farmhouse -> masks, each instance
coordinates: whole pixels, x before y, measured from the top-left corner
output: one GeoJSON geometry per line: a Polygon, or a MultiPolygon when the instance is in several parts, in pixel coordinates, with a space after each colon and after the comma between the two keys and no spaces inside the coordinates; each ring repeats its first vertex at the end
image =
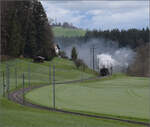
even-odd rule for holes
{"type": "Polygon", "coordinates": [[[54,43],[53,46],[55,50],[55,54],[58,56],[60,52],[60,48],[58,44],[54,43]]]}

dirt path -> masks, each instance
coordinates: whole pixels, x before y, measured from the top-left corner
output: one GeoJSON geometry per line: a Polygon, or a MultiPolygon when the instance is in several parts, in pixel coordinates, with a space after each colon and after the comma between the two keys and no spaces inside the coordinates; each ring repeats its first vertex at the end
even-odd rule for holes
{"type": "MultiPolygon", "coordinates": [[[[51,111],[60,112],[68,114],[78,115],[82,116],[91,117],[103,119],[112,120],[124,122],[129,123],[136,124],[134,125],[138,124],[141,125],[145,125],[146,127],[150,127],[150,123],[143,122],[131,120],[129,120],[118,118],[108,117],[106,116],[92,115],[84,113],[75,112],[69,111],[58,109],[50,108],[48,107],[35,104],[32,103],[28,101],[23,99],[23,90],[25,94],[26,93],[34,89],[39,88],[44,86],[46,85],[40,85],[38,86],[32,86],[27,88],[21,89],[14,91],[9,94],[9,98],[10,100],[25,106],[27,106],[35,108],[43,109],[51,111]]],[[[78,81],[71,81],[65,83],[70,83],[82,81],[80,80],[78,81]]],[[[57,83],[60,84],[65,84],[63,83],[57,83]]]]}

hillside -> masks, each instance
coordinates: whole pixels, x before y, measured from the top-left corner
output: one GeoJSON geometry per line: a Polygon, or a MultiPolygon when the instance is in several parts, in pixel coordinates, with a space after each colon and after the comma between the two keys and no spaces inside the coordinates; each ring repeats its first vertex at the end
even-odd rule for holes
{"type": "Polygon", "coordinates": [[[75,29],[69,28],[57,27],[53,27],[52,29],[54,33],[54,36],[57,37],[64,37],[62,36],[67,37],[80,37],[81,35],[81,37],[85,35],[86,31],[81,29],[75,29]]]}
{"type": "Polygon", "coordinates": [[[76,69],[76,67],[72,61],[59,58],[55,58],[51,61],[46,61],[43,63],[34,63],[33,64],[32,59],[26,59],[22,58],[24,59],[16,59],[7,61],[0,63],[0,96],[2,93],[2,86],[3,82],[2,77],[2,72],[5,72],[6,75],[7,68],[7,64],[9,67],[9,71],[10,77],[9,75],[10,81],[10,89],[14,89],[16,86],[16,81],[15,83],[16,77],[15,79],[16,75],[15,69],[17,69],[17,87],[20,87],[22,84],[22,75],[24,72],[25,78],[25,85],[29,85],[29,74],[30,76],[30,84],[36,85],[41,84],[48,84],[49,82],[49,66],[51,66],[51,74],[54,63],[55,65],[55,78],[56,82],[60,82],[72,80],[78,80],[81,78],[85,77],[89,77],[93,76],[89,69],[83,72],[83,71],[76,69]],[[69,72],[71,73],[66,73],[69,72]]]}
{"type": "MultiPolygon", "coordinates": [[[[37,63],[33,63],[31,59],[20,59],[12,60],[5,62],[0,63],[1,70],[0,77],[0,107],[2,115],[0,115],[0,125],[4,127],[40,127],[42,126],[47,127],[51,126],[56,127],[67,127],[65,126],[74,127],[84,127],[82,126],[91,127],[91,126],[98,127],[100,126],[105,127],[135,127],[134,124],[120,122],[110,120],[98,119],[92,118],[61,113],[41,110],[19,105],[7,99],[7,96],[2,98],[2,85],[3,83],[2,72],[6,71],[7,63],[9,64],[10,68],[9,72],[10,74],[10,90],[19,89],[22,85],[22,74],[25,73],[25,87],[29,87],[29,71],[30,73],[30,84],[31,86],[44,84],[43,85],[49,84],[49,66],[55,64],[55,70],[56,74],[55,77],[56,83],[66,81],[73,80],[77,80],[89,77],[96,76],[91,73],[89,69],[82,71],[77,69],[72,61],[59,58],[54,58],[51,62],[37,63]],[[15,69],[17,66],[17,78],[18,80],[17,87],[15,79],[16,77],[15,69]]],[[[63,108],[74,110],[77,108],[86,112],[92,112],[90,107],[95,105],[94,112],[98,110],[98,113],[106,113],[99,110],[98,106],[99,102],[101,107],[107,111],[107,101],[109,105],[111,104],[111,108],[112,114],[116,110],[112,110],[115,106],[113,101],[118,101],[116,104],[120,104],[121,99],[126,100],[122,105],[128,101],[129,97],[132,102],[135,97],[136,99],[134,104],[129,110],[132,110],[135,104],[139,104],[138,100],[142,100],[140,104],[137,108],[143,108],[145,112],[146,110],[144,105],[148,106],[148,102],[144,103],[148,99],[147,93],[149,86],[147,85],[148,79],[135,78],[128,80],[125,76],[121,81],[117,75],[116,79],[110,78],[113,80],[103,80],[89,81],[81,83],[77,83],[69,84],[67,87],[66,84],[56,85],[56,104],[63,108]],[[126,85],[129,81],[134,80],[133,84],[126,85]],[[142,93],[140,93],[138,88],[142,88],[142,93]],[[108,101],[109,99],[110,94],[112,101],[108,101]],[[145,98],[147,98],[143,100],[140,98],[141,96],[145,98]],[[86,108],[83,110],[82,104],[86,108]],[[101,106],[105,103],[105,107],[101,106]],[[97,100],[100,96],[100,100],[101,101],[97,100]],[[119,96],[120,97],[116,100],[115,99],[119,96]],[[145,84],[143,87],[143,83],[145,84]],[[119,89],[121,90],[119,93],[119,89]],[[144,90],[147,89],[147,91],[144,90]]],[[[35,90],[37,96],[31,97],[30,99],[36,99],[36,97],[40,97],[40,102],[45,101],[43,104],[46,102],[50,103],[51,95],[49,97],[47,96],[43,99],[44,95],[52,94],[50,85],[48,88],[46,87],[41,88],[39,93],[35,90]]],[[[123,113],[123,111],[119,110],[120,115],[124,115],[124,112],[128,115],[128,107],[123,113]]],[[[147,113],[142,114],[138,114],[140,118],[147,118],[147,113]]],[[[136,124],[136,127],[144,127],[144,126],[136,124]]],[[[143,110],[139,110],[140,113],[143,110]]],[[[53,70],[51,67],[51,71],[53,70]]],[[[120,107],[120,109],[124,107],[120,107]]],[[[34,95],[34,89],[33,92],[34,95]]]]}

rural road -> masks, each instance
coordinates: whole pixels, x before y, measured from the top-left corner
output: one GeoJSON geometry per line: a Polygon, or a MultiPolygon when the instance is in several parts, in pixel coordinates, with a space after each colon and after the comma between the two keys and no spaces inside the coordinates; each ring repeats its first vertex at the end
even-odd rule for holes
{"type": "MultiPolygon", "coordinates": [[[[129,123],[136,124],[134,125],[138,124],[141,125],[145,125],[146,127],[150,127],[150,123],[137,121],[133,120],[122,119],[120,118],[115,118],[106,116],[94,115],[84,113],[76,112],[69,111],[60,109],[56,109],[48,107],[35,104],[33,104],[33,103],[23,99],[23,90],[25,94],[26,93],[34,89],[39,88],[44,86],[46,85],[39,85],[37,86],[32,86],[27,88],[16,90],[10,93],[9,95],[9,99],[14,102],[18,103],[22,105],[31,107],[36,108],[43,109],[51,111],[60,112],[68,114],[78,115],[82,116],[91,117],[103,119],[112,120],[124,122],[129,123]]],[[[81,82],[81,80],[77,80],[75,81],[71,81],[60,83],[57,84],[67,84],[75,82],[81,82]]]]}

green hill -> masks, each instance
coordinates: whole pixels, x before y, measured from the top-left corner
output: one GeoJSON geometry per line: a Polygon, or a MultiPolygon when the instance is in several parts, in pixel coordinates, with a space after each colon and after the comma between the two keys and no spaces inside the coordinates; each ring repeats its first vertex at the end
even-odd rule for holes
{"type": "MultiPolygon", "coordinates": [[[[148,79],[144,78],[134,78],[122,77],[122,80],[118,75],[114,81],[112,77],[105,80],[87,81],[87,82],[65,85],[56,85],[56,92],[57,93],[56,100],[56,104],[64,108],[74,110],[77,108],[83,111],[92,112],[99,111],[98,113],[106,113],[100,111],[110,111],[114,113],[116,108],[115,105],[121,105],[116,112],[117,113],[121,115],[124,113],[128,115],[129,113],[126,106],[130,99],[130,113],[132,114],[131,110],[134,106],[138,106],[133,111],[137,110],[137,114],[141,118],[147,118],[145,114],[146,109],[144,109],[144,105],[148,106],[148,102],[144,102],[148,99],[148,91],[149,87],[148,83],[148,79]],[[100,108],[98,108],[98,104],[100,104],[100,108]],[[144,114],[138,114],[138,113],[142,112],[144,114]],[[92,108],[95,111],[91,111],[92,108]],[[120,110],[124,108],[126,110],[120,110]],[[109,110],[106,109],[108,106],[109,110]]],[[[108,120],[92,118],[61,113],[35,109],[17,104],[9,100],[5,97],[2,97],[2,86],[3,82],[2,73],[0,73],[0,126],[7,127],[51,127],[49,126],[56,127],[101,127],[135,127],[135,125],[130,123],[125,123],[117,121],[108,120]]],[[[22,86],[22,74],[25,73],[25,87],[29,87],[29,66],[30,68],[30,81],[31,85],[49,84],[49,66],[55,64],[56,70],[56,82],[64,81],[73,80],[95,76],[89,69],[83,71],[77,69],[72,61],[59,58],[54,58],[51,62],[47,61],[43,63],[33,63],[31,59],[17,59],[4,62],[0,63],[0,72],[5,71],[7,63],[10,67],[10,90],[16,89],[15,72],[15,67],[17,67],[18,73],[17,72],[18,82],[17,89],[22,86]]],[[[44,106],[46,101],[50,104],[51,96],[43,98],[44,97],[42,93],[46,94],[51,91],[51,86],[41,88],[37,96],[32,96],[31,99],[37,98],[35,97],[40,97],[39,103],[43,102],[44,106]]],[[[145,127],[140,125],[136,125],[136,127],[145,127]]],[[[37,92],[38,89],[34,91],[37,92]]]]}
{"type": "Polygon", "coordinates": [[[34,63],[33,64],[32,59],[20,59],[8,60],[10,61],[0,63],[0,89],[0,96],[2,93],[2,72],[7,70],[6,67],[7,63],[9,65],[10,83],[10,89],[14,89],[16,84],[15,83],[15,68],[17,68],[18,86],[18,87],[22,85],[22,75],[24,72],[25,76],[25,84],[28,85],[29,73],[29,66],[30,68],[30,83],[34,85],[43,84],[48,84],[49,82],[49,67],[51,64],[51,71],[52,69],[52,65],[55,64],[55,78],[56,82],[60,82],[72,80],[78,80],[81,78],[86,77],[90,77],[94,75],[92,74],[91,74],[89,69],[83,72],[83,71],[76,69],[76,67],[72,61],[60,58],[55,58],[51,61],[46,61],[43,63],[34,63]]]}
{"type": "Polygon", "coordinates": [[[57,37],[63,37],[61,36],[68,37],[77,37],[84,36],[86,32],[85,30],[79,29],[68,28],[58,27],[53,27],[52,29],[54,33],[54,36],[57,37]]]}

